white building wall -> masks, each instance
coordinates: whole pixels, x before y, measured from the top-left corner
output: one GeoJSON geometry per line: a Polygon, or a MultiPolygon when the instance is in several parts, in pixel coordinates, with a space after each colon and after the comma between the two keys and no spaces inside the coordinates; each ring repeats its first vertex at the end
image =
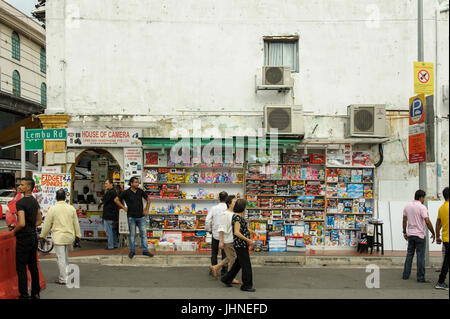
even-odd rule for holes
{"type": "MultiPolygon", "coordinates": [[[[290,95],[272,91],[255,93],[255,74],[260,82],[264,55],[263,36],[298,35],[300,72],[292,74],[295,81],[294,103],[304,105],[306,137],[343,137],[346,108],[348,104],[386,104],[389,110],[408,110],[408,99],[413,95],[413,62],[417,60],[417,0],[354,1],[258,0],[238,1],[158,0],[152,1],[130,0],[48,0],[46,7],[47,20],[48,98],[47,114],[62,113],[72,114],[71,126],[86,127],[110,126],[143,127],[145,136],[154,137],[167,136],[179,128],[191,128],[194,120],[202,120],[203,129],[235,130],[261,127],[263,105],[292,103],[290,95]]],[[[397,118],[394,112],[389,122],[390,141],[384,147],[384,163],[377,171],[378,180],[418,182],[418,164],[409,165],[403,153],[407,150],[407,118],[397,118]]],[[[448,12],[438,13],[439,36],[437,40],[434,20],[438,2],[434,0],[424,0],[424,25],[425,61],[434,63],[438,44],[438,85],[448,84],[449,71],[448,30],[448,12]]],[[[442,119],[442,188],[448,181],[448,119],[442,119]]],[[[436,164],[428,164],[429,192],[436,194],[435,179],[436,164]]],[[[448,116],[448,103],[438,96],[440,115],[448,116]]],[[[409,200],[412,194],[403,194],[399,200],[409,200]]],[[[372,147],[373,154],[377,157],[377,147],[372,147]]]]}

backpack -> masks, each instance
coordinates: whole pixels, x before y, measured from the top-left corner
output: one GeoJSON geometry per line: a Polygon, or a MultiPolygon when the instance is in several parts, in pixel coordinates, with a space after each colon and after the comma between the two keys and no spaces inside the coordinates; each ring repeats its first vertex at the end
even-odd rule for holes
{"type": "Polygon", "coordinates": [[[8,202],[8,209],[5,214],[6,219],[6,223],[8,227],[15,227],[17,224],[17,214],[16,205],[17,201],[21,199],[24,195],[22,193],[18,192],[10,202],[8,202]]]}

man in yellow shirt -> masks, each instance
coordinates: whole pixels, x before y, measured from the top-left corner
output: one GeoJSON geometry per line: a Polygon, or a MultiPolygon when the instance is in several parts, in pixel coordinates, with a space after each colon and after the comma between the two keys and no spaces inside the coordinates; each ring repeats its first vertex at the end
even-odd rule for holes
{"type": "Polygon", "coordinates": [[[55,249],[59,271],[59,278],[55,282],[64,286],[67,282],[67,277],[68,255],[69,248],[73,245],[74,241],[79,242],[81,238],[80,228],[78,219],[75,208],[65,202],[66,196],[64,189],[59,189],[56,194],[57,204],[50,208],[44,220],[43,228],[39,239],[44,242],[51,228],[52,232],[52,239],[55,245],[55,249]]]}
{"type": "Polygon", "coordinates": [[[438,282],[434,288],[439,289],[449,290],[448,286],[445,282],[446,277],[449,270],[449,257],[448,253],[449,245],[449,187],[446,187],[443,191],[443,195],[446,202],[440,207],[436,224],[436,228],[437,244],[443,243],[445,249],[445,253],[444,260],[438,282]],[[440,237],[440,231],[442,225],[442,240],[440,237]]]}

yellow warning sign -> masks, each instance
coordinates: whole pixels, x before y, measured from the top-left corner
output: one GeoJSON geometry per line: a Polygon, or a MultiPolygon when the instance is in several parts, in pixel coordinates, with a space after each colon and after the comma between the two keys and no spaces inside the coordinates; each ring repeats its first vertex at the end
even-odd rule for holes
{"type": "Polygon", "coordinates": [[[420,62],[414,62],[414,94],[434,95],[434,63],[420,62]]]}

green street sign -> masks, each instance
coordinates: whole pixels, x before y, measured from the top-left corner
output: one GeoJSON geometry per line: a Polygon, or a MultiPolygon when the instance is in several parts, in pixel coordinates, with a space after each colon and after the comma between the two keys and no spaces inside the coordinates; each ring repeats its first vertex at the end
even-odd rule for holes
{"type": "Polygon", "coordinates": [[[24,135],[25,143],[25,150],[30,151],[43,150],[43,140],[66,140],[67,135],[65,129],[30,129],[25,131],[25,137],[24,135]]]}

